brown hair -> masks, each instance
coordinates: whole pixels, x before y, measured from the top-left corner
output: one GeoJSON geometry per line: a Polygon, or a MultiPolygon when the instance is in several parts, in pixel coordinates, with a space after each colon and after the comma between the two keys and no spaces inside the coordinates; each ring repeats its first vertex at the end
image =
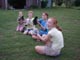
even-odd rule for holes
{"type": "Polygon", "coordinates": [[[61,27],[58,26],[58,22],[57,19],[52,17],[53,18],[49,18],[54,22],[52,23],[56,25],[54,26],[60,31],[62,31],[61,27]]]}
{"type": "Polygon", "coordinates": [[[43,12],[47,17],[48,19],[48,13],[44,12],[43,12]]]}

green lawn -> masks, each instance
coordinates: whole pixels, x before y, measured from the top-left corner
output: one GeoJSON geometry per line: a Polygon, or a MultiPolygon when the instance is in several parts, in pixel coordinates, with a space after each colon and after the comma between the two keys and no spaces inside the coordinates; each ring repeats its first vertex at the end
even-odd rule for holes
{"type": "MultiPolygon", "coordinates": [[[[50,9],[37,9],[37,10],[35,9],[33,10],[35,13],[34,12],[35,16],[39,16],[40,17],[42,12],[48,12],[49,16],[52,17],[56,17],[58,19],[59,25],[63,28],[63,32],[64,38],[65,46],[62,51],[62,55],[56,58],[55,57],[51,57],[37,54],[34,49],[35,46],[38,45],[43,45],[43,43],[41,42],[37,42],[34,40],[29,36],[23,35],[22,33],[18,32],[16,32],[16,28],[17,24],[16,20],[18,15],[18,10],[0,10],[0,60],[80,60],[80,10],[75,9],[59,8],[54,8],[50,9]]],[[[26,17],[27,15],[27,11],[29,10],[23,10],[24,16],[26,17]]]]}

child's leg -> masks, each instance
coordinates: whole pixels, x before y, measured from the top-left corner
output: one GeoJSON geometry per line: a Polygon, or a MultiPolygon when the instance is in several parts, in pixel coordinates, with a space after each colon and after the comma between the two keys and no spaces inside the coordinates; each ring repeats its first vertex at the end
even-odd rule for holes
{"type": "Polygon", "coordinates": [[[34,39],[37,39],[37,36],[36,35],[32,35],[33,40],[34,39]]]}
{"type": "Polygon", "coordinates": [[[40,38],[36,35],[32,35],[32,38],[38,41],[40,41],[40,38]]]}
{"type": "Polygon", "coordinates": [[[45,46],[36,46],[35,49],[37,53],[41,54],[45,54],[45,46]]]}
{"type": "Polygon", "coordinates": [[[28,30],[25,30],[23,34],[25,34],[25,36],[28,32],[28,30]]]}
{"type": "Polygon", "coordinates": [[[24,27],[22,26],[20,26],[20,31],[22,31],[24,27]]]}
{"type": "Polygon", "coordinates": [[[30,30],[28,33],[28,34],[33,35],[33,30],[30,30]]]}
{"type": "Polygon", "coordinates": [[[40,54],[44,54],[50,56],[59,56],[60,54],[61,49],[54,50],[50,48],[52,47],[42,46],[36,46],[35,48],[36,52],[40,54]]]}
{"type": "Polygon", "coordinates": [[[25,31],[25,27],[23,27],[23,30],[21,32],[23,33],[25,31]]]}
{"type": "Polygon", "coordinates": [[[16,31],[19,31],[19,24],[16,29],[16,31]]]}

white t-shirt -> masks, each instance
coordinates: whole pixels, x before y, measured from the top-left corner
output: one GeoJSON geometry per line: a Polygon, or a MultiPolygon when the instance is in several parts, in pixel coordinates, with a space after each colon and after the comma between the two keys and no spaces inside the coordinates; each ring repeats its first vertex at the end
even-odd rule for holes
{"type": "Polygon", "coordinates": [[[64,44],[62,32],[60,31],[56,28],[52,28],[48,33],[51,37],[51,48],[54,49],[60,49],[64,47],[64,44]]]}
{"type": "Polygon", "coordinates": [[[28,17],[25,21],[27,26],[27,29],[32,29],[36,26],[33,25],[33,19],[35,18],[29,19],[28,17]]]}

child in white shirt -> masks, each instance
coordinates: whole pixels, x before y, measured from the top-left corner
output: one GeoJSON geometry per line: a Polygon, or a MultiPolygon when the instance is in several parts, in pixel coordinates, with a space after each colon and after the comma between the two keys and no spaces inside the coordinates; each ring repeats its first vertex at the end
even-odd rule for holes
{"type": "Polygon", "coordinates": [[[64,46],[64,43],[63,36],[61,28],[57,25],[57,20],[54,18],[49,18],[48,21],[47,26],[48,24],[49,31],[47,35],[42,36],[42,38],[38,33],[38,37],[46,44],[43,46],[36,46],[35,48],[36,52],[40,53],[38,54],[43,54],[51,56],[58,56],[59,55],[61,51],[64,46]]]}
{"type": "Polygon", "coordinates": [[[26,24],[25,22],[26,30],[25,29],[24,34],[32,34],[32,31],[35,27],[33,23],[34,18],[33,17],[33,11],[29,11],[28,14],[28,18],[25,20],[26,24]]]}

